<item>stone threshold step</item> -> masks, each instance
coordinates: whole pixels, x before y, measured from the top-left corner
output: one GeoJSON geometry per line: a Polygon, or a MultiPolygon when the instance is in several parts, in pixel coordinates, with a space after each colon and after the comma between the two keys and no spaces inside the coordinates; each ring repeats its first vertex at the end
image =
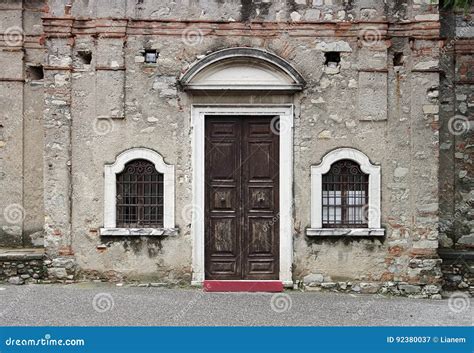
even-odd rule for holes
{"type": "Polygon", "coordinates": [[[0,261],[11,261],[40,260],[44,259],[44,255],[45,251],[44,248],[0,248],[0,261]]]}
{"type": "Polygon", "coordinates": [[[281,292],[284,290],[282,281],[252,281],[244,280],[240,281],[236,280],[204,280],[203,285],[204,291],[209,292],[281,292]]]}

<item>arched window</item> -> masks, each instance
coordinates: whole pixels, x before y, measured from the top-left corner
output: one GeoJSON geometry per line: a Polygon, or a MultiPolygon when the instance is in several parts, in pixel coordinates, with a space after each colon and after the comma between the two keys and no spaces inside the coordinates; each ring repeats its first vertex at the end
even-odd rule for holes
{"type": "Polygon", "coordinates": [[[381,193],[380,182],[380,167],[371,163],[366,155],[359,151],[351,148],[340,148],[330,152],[324,156],[320,164],[311,167],[311,227],[306,230],[307,236],[381,236],[385,234],[380,222],[381,217],[380,200],[381,193]]]}
{"type": "Polygon", "coordinates": [[[153,164],[147,160],[139,159],[127,163],[123,171],[117,175],[116,180],[117,185],[116,206],[117,227],[134,228],[163,228],[163,174],[158,172],[153,164]]]}
{"type": "Polygon", "coordinates": [[[332,164],[329,172],[323,175],[322,182],[322,218],[323,228],[332,228],[355,227],[362,228],[368,226],[367,212],[364,212],[368,204],[368,175],[362,172],[359,165],[355,162],[350,160],[341,160],[332,164]]]}
{"type": "Polygon", "coordinates": [[[105,165],[104,176],[104,228],[101,228],[101,235],[116,236],[138,236],[147,235],[152,236],[171,235],[178,234],[174,222],[174,203],[175,193],[174,166],[165,163],[161,155],[152,150],[144,148],[133,148],[120,154],[113,164],[105,165]]]}

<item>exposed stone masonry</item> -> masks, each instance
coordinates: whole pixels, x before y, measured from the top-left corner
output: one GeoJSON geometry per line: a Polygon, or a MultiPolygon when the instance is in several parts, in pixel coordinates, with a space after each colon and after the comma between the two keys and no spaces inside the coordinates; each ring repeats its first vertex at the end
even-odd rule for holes
{"type": "Polygon", "coordinates": [[[442,36],[447,38],[441,55],[440,66],[443,72],[440,84],[440,175],[439,180],[440,188],[440,255],[443,260],[444,290],[455,290],[473,293],[474,283],[474,209],[474,134],[472,134],[474,113],[474,29],[472,20],[474,13],[471,7],[471,13],[443,11],[442,16],[442,36]]]}
{"type": "Polygon", "coordinates": [[[63,258],[59,257],[52,259],[48,258],[42,249],[4,249],[0,251],[0,281],[4,281],[9,283],[18,285],[28,283],[53,283],[57,282],[64,283],[73,283],[75,278],[75,263],[73,259],[69,258],[63,258]]]}
{"type": "Polygon", "coordinates": [[[0,253],[0,281],[6,281],[11,284],[37,283],[45,277],[46,269],[43,262],[44,258],[44,252],[36,250],[27,251],[23,250],[22,251],[14,250],[5,250],[0,253]]]}

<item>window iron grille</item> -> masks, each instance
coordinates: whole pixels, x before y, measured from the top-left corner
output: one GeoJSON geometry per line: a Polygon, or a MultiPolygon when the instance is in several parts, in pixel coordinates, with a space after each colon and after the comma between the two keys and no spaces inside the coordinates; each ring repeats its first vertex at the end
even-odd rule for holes
{"type": "Polygon", "coordinates": [[[361,171],[359,164],[350,160],[341,160],[332,164],[329,172],[323,175],[322,182],[322,222],[324,228],[368,228],[368,192],[369,176],[361,171]]]}
{"type": "Polygon", "coordinates": [[[163,227],[163,217],[164,213],[163,204],[163,174],[158,172],[155,168],[154,164],[146,160],[139,159],[128,162],[121,173],[117,174],[116,183],[117,188],[116,201],[117,227],[122,228],[156,228],[163,227]]]}

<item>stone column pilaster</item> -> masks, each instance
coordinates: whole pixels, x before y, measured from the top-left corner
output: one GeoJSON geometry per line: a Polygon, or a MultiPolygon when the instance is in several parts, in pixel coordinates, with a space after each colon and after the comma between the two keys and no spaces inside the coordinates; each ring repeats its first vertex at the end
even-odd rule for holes
{"type": "Polygon", "coordinates": [[[46,36],[47,58],[45,70],[45,100],[44,123],[44,194],[45,222],[45,245],[47,254],[53,259],[49,274],[53,278],[64,279],[71,275],[73,268],[73,252],[71,246],[71,150],[71,127],[72,123],[71,110],[71,88],[72,54],[73,39],[70,34],[73,21],[61,21],[61,27],[55,27],[54,20],[45,20],[44,24],[46,36]],[[64,27],[67,23],[71,27],[64,27]]]}

